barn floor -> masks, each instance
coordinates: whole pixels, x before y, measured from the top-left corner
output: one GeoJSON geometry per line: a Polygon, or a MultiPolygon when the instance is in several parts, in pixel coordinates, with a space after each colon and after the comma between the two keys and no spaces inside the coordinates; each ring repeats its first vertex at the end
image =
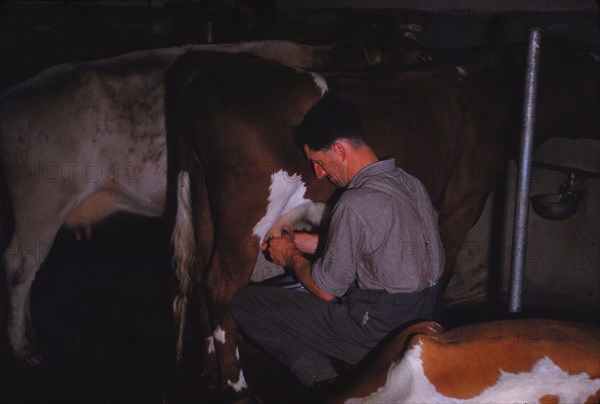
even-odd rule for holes
{"type": "MultiPolygon", "coordinates": [[[[32,291],[32,313],[44,362],[34,369],[16,365],[10,358],[5,340],[0,340],[0,403],[157,403],[166,398],[169,402],[227,402],[228,398],[207,387],[200,370],[200,353],[190,348],[182,369],[177,373],[174,361],[174,340],[171,312],[171,299],[174,284],[168,251],[168,230],[163,222],[129,216],[119,216],[96,229],[92,241],[77,242],[71,233],[61,232],[47,261],[39,272],[32,291]],[[148,239],[149,234],[165,235],[148,239]]],[[[259,398],[266,402],[314,402],[315,397],[298,385],[288,371],[248,343],[241,346],[241,358],[247,380],[259,398]]],[[[465,306],[455,306],[446,310],[441,324],[447,328],[464,323],[509,317],[503,304],[482,303],[465,306]]],[[[518,316],[537,316],[596,322],[589,314],[566,307],[563,312],[549,312],[524,302],[525,311],[518,316]]]]}

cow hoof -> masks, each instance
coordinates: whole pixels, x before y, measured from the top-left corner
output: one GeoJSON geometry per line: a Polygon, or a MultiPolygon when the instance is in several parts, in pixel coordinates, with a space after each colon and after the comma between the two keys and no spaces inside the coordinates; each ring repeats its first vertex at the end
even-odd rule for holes
{"type": "Polygon", "coordinates": [[[42,359],[41,356],[34,354],[30,354],[32,355],[28,355],[25,359],[26,363],[31,366],[38,366],[42,363],[42,359]]]}
{"type": "Polygon", "coordinates": [[[34,348],[28,346],[28,347],[19,350],[15,353],[15,357],[18,362],[27,366],[34,367],[38,366],[42,363],[42,359],[40,355],[35,352],[34,348]]]}

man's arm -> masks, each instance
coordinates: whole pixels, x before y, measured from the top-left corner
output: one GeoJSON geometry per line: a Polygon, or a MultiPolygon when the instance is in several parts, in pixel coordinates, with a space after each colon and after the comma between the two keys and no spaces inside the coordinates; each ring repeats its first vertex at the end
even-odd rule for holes
{"type": "Polygon", "coordinates": [[[300,251],[290,236],[283,236],[270,239],[267,243],[266,249],[269,251],[272,261],[278,265],[287,267],[293,270],[304,287],[316,296],[327,301],[332,301],[334,297],[320,288],[314,281],[311,274],[311,262],[302,256],[300,251]]]}
{"type": "Polygon", "coordinates": [[[305,254],[314,255],[316,251],[318,244],[319,240],[319,236],[317,234],[302,232],[298,232],[293,234],[293,241],[294,243],[300,251],[300,252],[305,254]]]}

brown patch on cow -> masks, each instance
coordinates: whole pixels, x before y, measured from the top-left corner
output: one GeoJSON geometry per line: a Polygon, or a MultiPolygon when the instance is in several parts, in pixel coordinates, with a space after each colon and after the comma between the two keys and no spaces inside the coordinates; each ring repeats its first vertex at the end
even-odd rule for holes
{"type": "Polygon", "coordinates": [[[555,395],[545,395],[539,399],[539,404],[558,404],[559,402],[559,397],[555,395]]]}
{"type": "Polygon", "coordinates": [[[465,326],[434,337],[424,337],[422,356],[424,371],[426,376],[440,394],[459,399],[467,399],[479,395],[487,388],[496,384],[500,376],[500,370],[512,373],[529,372],[539,360],[546,356],[567,373],[587,373],[591,379],[600,377],[600,362],[590,352],[600,352],[600,340],[597,328],[580,324],[531,319],[532,320],[503,321],[465,326]],[[447,371],[450,364],[453,371],[447,371]],[[440,366],[442,362],[449,366],[440,366]],[[464,380],[470,381],[467,385],[464,380]]]}

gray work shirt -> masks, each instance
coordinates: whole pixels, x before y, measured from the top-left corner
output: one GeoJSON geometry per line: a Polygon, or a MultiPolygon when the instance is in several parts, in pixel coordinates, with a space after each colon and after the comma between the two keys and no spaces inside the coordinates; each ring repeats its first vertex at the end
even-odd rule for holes
{"type": "Polygon", "coordinates": [[[334,207],[324,254],[312,264],[312,278],[321,289],[334,296],[342,296],[356,280],[358,288],[384,290],[390,293],[409,293],[422,290],[435,284],[442,275],[445,258],[437,226],[437,218],[424,185],[417,179],[395,165],[395,160],[391,159],[374,163],[364,168],[356,174],[334,207]]]}

